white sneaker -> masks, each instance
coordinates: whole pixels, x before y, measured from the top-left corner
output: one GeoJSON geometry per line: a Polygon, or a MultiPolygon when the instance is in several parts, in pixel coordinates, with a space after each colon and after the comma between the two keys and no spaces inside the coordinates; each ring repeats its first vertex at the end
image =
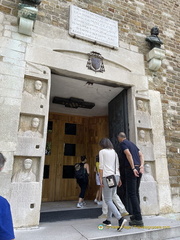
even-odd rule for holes
{"type": "Polygon", "coordinates": [[[82,206],[86,206],[86,202],[84,200],[82,203],[82,206]]]}
{"type": "Polygon", "coordinates": [[[94,202],[96,205],[98,201],[97,200],[96,198],[94,201],[94,202]]]}
{"type": "Polygon", "coordinates": [[[83,207],[82,203],[77,203],[77,208],[82,208],[83,207]]]}
{"type": "Polygon", "coordinates": [[[97,201],[98,206],[99,205],[102,205],[102,201],[97,201]]]}

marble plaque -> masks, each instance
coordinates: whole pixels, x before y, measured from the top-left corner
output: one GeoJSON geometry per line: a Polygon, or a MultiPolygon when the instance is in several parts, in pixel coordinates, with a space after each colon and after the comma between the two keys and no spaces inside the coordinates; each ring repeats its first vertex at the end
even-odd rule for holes
{"type": "Polygon", "coordinates": [[[118,22],[102,16],[83,9],[73,5],[72,6],[71,4],[70,9],[69,34],[72,36],[75,36],[79,38],[94,42],[107,46],[111,48],[118,48],[118,41],[119,43],[118,34],[118,22]]]}

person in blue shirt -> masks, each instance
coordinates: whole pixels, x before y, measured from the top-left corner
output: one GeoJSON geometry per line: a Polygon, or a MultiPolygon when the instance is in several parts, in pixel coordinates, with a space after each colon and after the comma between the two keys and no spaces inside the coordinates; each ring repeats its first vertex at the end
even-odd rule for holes
{"type": "Polygon", "coordinates": [[[132,207],[133,212],[133,216],[130,217],[131,221],[129,223],[130,226],[141,226],[145,225],[143,224],[140,206],[139,190],[141,178],[144,171],[144,159],[143,155],[136,145],[132,142],[126,139],[126,136],[124,132],[120,132],[118,135],[118,141],[120,142],[121,156],[122,160],[124,161],[125,169],[125,174],[127,190],[128,194],[132,207]]]}
{"type": "MultiPolygon", "coordinates": [[[[1,196],[0,197],[0,240],[13,240],[15,239],[13,225],[11,211],[10,209],[10,205],[6,199],[1,196]]],[[[2,153],[0,153],[0,171],[1,171],[4,165],[6,160],[5,159],[2,153]]]]}

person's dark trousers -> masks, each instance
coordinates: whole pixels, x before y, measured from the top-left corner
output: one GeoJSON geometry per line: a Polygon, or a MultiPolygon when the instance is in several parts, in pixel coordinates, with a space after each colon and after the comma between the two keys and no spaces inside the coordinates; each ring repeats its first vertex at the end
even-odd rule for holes
{"type": "MultiPolygon", "coordinates": [[[[126,174],[126,180],[128,195],[130,199],[132,207],[133,213],[134,216],[136,220],[142,220],[142,217],[140,207],[139,189],[141,179],[142,175],[143,174],[139,174],[139,177],[135,177],[134,174],[133,170],[130,168],[126,168],[125,172],[126,174]]],[[[140,169],[136,167],[137,171],[138,170],[140,169]]]]}
{"type": "Polygon", "coordinates": [[[79,185],[81,189],[79,196],[79,198],[84,198],[85,194],[88,184],[88,180],[77,180],[77,182],[79,185]]]}

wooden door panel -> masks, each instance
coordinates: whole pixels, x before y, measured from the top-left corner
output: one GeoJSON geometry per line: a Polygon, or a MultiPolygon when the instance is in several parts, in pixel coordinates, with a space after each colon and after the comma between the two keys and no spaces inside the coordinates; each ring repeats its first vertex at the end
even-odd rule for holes
{"type": "Polygon", "coordinates": [[[48,131],[47,138],[47,142],[50,142],[51,144],[50,155],[46,155],[45,158],[45,165],[49,166],[49,177],[43,179],[43,184],[42,197],[42,201],[54,201],[55,185],[55,181],[54,174],[56,170],[56,165],[57,149],[56,145],[57,139],[56,128],[57,122],[52,120],[53,119],[49,118],[49,121],[52,121],[53,125],[52,131],[48,131]]]}
{"type": "Polygon", "coordinates": [[[50,174],[49,179],[44,179],[43,184],[43,201],[77,200],[78,199],[79,191],[79,187],[76,182],[76,179],[70,178],[63,178],[63,166],[74,166],[75,163],[80,162],[80,158],[82,155],[86,155],[90,168],[90,175],[89,179],[90,184],[86,196],[88,199],[92,199],[95,197],[96,189],[95,176],[94,169],[96,156],[100,150],[99,143],[100,139],[108,136],[108,117],[90,117],[90,118],[79,116],[75,116],[60,114],[50,113],[49,120],[53,122],[53,130],[51,134],[51,140],[52,144],[51,155],[46,155],[46,164],[50,164],[50,174]],[[65,143],[72,144],[76,144],[76,152],[75,156],[64,156],[64,151],[65,143]],[[65,134],[65,123],[69,123],[76,124],[76,135],[69,135],[65,134]]]}
{"type": "Polygon", "coordinates": [[[88,130],[87,149],[87,156],[88,162],[90,166],[90,175],[89,180],[90,178],[90,183],[88,188],[87,197],[89,199],[94,199],[95,197],[96,192],[97,188],[95,180],[95,176],[94,169],[96,160],[96,156],[98,155],[100,149],[101,149],[99,145],[99,141],[103,138],[108,136],[108,118],[107,116],[103,116],[101,117],[93,117],[88,119],[88,130]]]}

